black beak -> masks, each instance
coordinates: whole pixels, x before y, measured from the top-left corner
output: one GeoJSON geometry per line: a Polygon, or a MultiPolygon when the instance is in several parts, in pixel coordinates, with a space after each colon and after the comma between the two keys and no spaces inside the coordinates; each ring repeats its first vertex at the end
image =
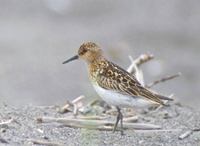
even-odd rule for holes
{"type": "Polygon", "coordinates": [[[76,60],[80,57],[77,55],[63,62],[63,64],[65,64],[74,60],[76,60]]]}

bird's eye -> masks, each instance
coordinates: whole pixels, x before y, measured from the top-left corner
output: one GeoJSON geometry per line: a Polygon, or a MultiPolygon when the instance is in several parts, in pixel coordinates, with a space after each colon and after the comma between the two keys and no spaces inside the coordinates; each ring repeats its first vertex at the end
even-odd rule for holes
{"type": "Polygon", "coordinates": [[[79,55],[84,55],[87,51],[87,49],[85,48],[81,48],[79,51],[79,55]]]}

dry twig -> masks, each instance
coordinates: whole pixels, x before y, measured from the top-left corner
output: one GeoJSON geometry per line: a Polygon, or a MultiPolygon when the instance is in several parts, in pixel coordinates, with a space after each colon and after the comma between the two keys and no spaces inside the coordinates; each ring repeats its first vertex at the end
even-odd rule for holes
{"type": "Polygon", "coordinates": [[[132,57],[133,56],[129,56],[130,61],[131,59],[131,64],[128,68],[127,71],[131,74],[133,74],[136,78],[144,87],[145,83],[144,85],[144,79],[142,70],[140,69],[140,65],[148,61],[149,61],[154,58],[154,56],[150,54],[143,54],[138,57],[138,58],[134,60],[132,57]]]}
{"type": "Polygon", "coordinates": [[[123,121],[126,122],[132,122],[130,123],[134,122],[137,122],[138,120],[138,116],[133,116],[131,117],[123,118],[123,121]]]}
{"type": "Polygon", "coordinates": [[[154,57],[152,54],[144,54],[140,55],[140,57],[134,60],[136,61],[134,61],[135,63],[138,67],[144,63],[146,63],[146,62],[151,60],[155,58],[154,57]]]}
{"type": "Polygon", "coordinates": [[[138,58],[134,59],[130,56],[129,57],[132,63],[134,62],[136,65],[136,66],[140,67],[139,66],[147,62],[148,61],[152,60],[154,57],[152,54],[141,54],[138,58]]]}
{"type": "Polygon", "coordinates": [[[72,110],[69,109],[71,108],[69,107],[73,107],[73,111],[74,115],[77,115],[78,111],[78,109],[82,107],[83,105],[82,100],[86,97],[82,95],[76,98],[71,102],[67,101],[67,104],[62,107],[58,110],[60,114],[61,113],[64,113],[72,110]]]}
{"type": "MultiPolygon", "coordinates": [[[[54,122],[62,124],[69,127],[82,128],[92,129],[101,130],[109,130],[109,131],[113,130],[113,125],[114,127],[115,122],[103,120],[86,120],[82,119],[66,118],[57,118],[45,117],[41,117],[43,118],[38,118],[38,121],[42,123],[47,123],[54,122]]],[[[161,127],[157,125],[142,123],[130,123],[124,122],[123,126],[125,130],[126,129],[144,130],[150,130],[161,129],[161,127]]]]}
{"type": "Polygon", "coordinates": [[[185,132],[179,136],[179,140],[182,140],[190,136],[193,132],[192,130],[189,130],[185,132]]]}
{"type": "Polygon", "coordinates": [[[1,121],[0,126],[9,124],[13,122],[15,120],[12,119],[10,119],[4,122],[2,122],[1,121]]]}
{"type": "Polygon", "coordinates": [[[179,140],[182,140],[188,137],[194,133],[195,132],[199,132],[200,130],[200,128],[196,128],[196,129],[189,130],[185,132],[179,136],[179,140]]]}
{"type": "Polygon", "coordinates": [[[64,144],[57,143],[53,142],[50,142],[42,140],[28,140],[35,145],[39,145],[52,146],[64,146],[64,144]]]}
{"type": "Polygon", "coordinates": [[[75,118],[77,118],[77,119],[90,120],[104,120],[108,117],[102,116],[80,116],[75,118]]]}
{"type": "Polygon", "coordinates": [[[182,73],[177,73],[177,74],[165,77],[155,81],[145,86],[148,88],[151,88],[157,84],[163,82],[176,78],[182,75],[180,74],[182,73]]]}

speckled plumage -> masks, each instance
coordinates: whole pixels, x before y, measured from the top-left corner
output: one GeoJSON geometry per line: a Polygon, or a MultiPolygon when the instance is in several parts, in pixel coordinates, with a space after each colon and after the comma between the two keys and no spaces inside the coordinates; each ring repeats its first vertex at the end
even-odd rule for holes
{"type": "Polygon", "coordinates": [[[139,83],[135,77],[131,75],[126,71],[120,67],[113,63],[108,61],[103,58],[100,58],[102,59],[92,62],[94,63],[89,64],[89,75],[91,80],[93,84],[97,85],[107,90],[112,90],[124,95],[131,96],[134,98],[138,97],[145,98],[148,100],[161,104],[163,104],[163,102],[160,98],[160,95],[158,95],[152,92],[145,88],[139,83]]]}

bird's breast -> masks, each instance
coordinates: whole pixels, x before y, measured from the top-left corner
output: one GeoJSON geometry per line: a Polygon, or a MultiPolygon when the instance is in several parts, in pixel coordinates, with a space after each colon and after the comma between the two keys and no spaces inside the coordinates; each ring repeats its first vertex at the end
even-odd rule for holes
{"type": "Polygon", "coordinates": [[[104,69],[100,68],[102,67],[97,64],[93,64],[89,65],[89,77],[92,82],[96,82],[99,76],[102,74],[103,70],[104,69]]]}

